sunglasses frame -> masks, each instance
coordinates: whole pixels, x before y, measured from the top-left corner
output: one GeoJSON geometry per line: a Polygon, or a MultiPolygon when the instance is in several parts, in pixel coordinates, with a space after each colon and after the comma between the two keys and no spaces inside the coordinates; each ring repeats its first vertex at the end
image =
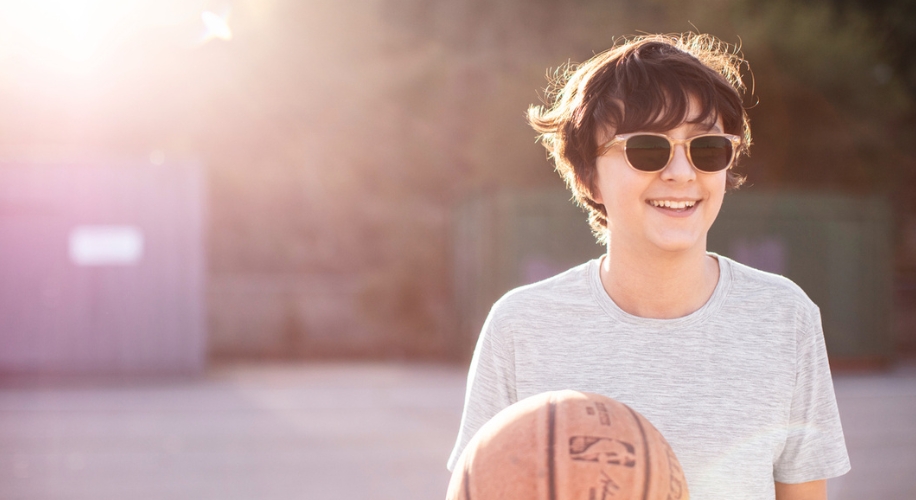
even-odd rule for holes
{"type": "Polygon", "coordinates": [[[628,166],[639,172],[648,173],[655,173],[660,172],[669,166],[673,158],[675,148],[680,145],[686,145],[685,150],[689,164],[698,172],[709,174],[716,173],[730,169],[734,164],[737,158],[741,141],[740,137],[732,134],[718,133],[712,133],[702,134],[684,139],[674,139],[664,134],[644,132],[631,133],[618,135],[600,147],[598,156],[604,156],[610,149],[619,144],[624,144],[624,158],[628,166]],[[632,137],[645,135],[665,138],[669,144],[669,156],[665,165],[658,169],[649,171],[637,168],[631,164],[626,152],[626,141],[632,137]],[[729,140],[732,145],[732,156],[727,166],[719,170],[713,171],[702,170],[696,167],[693,161],[690,151],[689,143],[694,140],[703,137],[723,137],[729,140]]]}

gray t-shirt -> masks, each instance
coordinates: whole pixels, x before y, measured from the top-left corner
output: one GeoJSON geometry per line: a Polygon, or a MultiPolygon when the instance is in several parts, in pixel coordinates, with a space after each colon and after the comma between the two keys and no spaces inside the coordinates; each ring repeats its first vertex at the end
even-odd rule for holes
{"type": "Polygon", "coordinates": [[[695,312],[677,319],[650,319],[630,315],[619,308],[606,293],[599,278],[600,259],[592,260],[555,277],[510,291],[494,305],[480,335],[469,372],[464,412],[457,442],[447,465],[450,471],[473,434],[497,412],[517,401],[545,391],[571,389],[603,394],[629,405],[650,420],[666,437],[681,462],[692,498],[705,500],[774,499],[774,481],[797,483],[834,477],[846,473],[850,467],[832,385],[818,308],[797,285],[785,278],[748,267],[711,253],[719,261],[720,277],[710,301],[695,312]]]}

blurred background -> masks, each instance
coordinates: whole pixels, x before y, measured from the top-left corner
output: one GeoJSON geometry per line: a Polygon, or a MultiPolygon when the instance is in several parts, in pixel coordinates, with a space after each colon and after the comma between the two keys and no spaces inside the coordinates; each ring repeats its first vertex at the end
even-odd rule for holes
{"type": "MultiPolygon", "coordinates": [[[[424,441],[420,463],[435,462],[430,476],[408,461],[385,473],[371,467],[382,455],[360,462],[364,478],[415,477],[417,490],[389,490],[370,481],[377,498],[422,498],[423,487],[438,488],[460,410],[464,372],[486,310],[508,288],[551,275],[601,253],[523,117],[528,105],[541,103],[549,71],[568,62],[582,62],[627,34],[694,31],[710,33],[739,46],[751,65],[745,79],[755,146],[740,167],[749,182],[730,196],[709,243],[719,253],[794,278],[822,308],[831,361],[838,373],[892,374],[916,355],[916,51],[916,4],[911,0],[646,0],[639,2],[608,0],[155,0],[0,0],[0,385],[0,420],[0,471],[9,481],[8,498],[75,498],[67,489],[34,489],[57,470],[85,470],[98,443],[144,429],[160,437],[136,445],[172,457],[188,449],[193,438],[140,417],[260,408],[302,431],[301,416],[339,408],[328,386],[350,395],[375,387],[369,402],[346,411],[392,413],[368,440],[390,433],[398,443],[424,441]],[[85,441],[67,444],[69,415],[82,413],[90,428],[85,441]],[[121,411],[147,422],[123,428],[105,419],[121,411]],[[131,392],[112,381],[131,377],[131,392]],[[418,390],[426,406],[405,395],[418,390]],[[417,439],[417,426],[433,434],[417,439]]],[[[908,379],[890,396],[889,412],[912,416],[912,380],[908,379]]],[[[180,483],[162,496],[218,493],[180,483]]],[[[241,422],[212,441],[228,445],[239,430],[263,428],[241,422]]],[[[307,441],[314,449],[341,450],[339,441],[307,441]]],[[[916,456],[908,452],[900,478],[916,470],[916,456]]],[[[202,445],[213,457],[244,451],[202,445]]],[[[253,433],[258,442],[284,442],[282,435],[253,433]]],[[[306,497],[348,498],[332,489],[306,497]]],[[[203,461],[188,466],[225,473],[203,461]]],[[[104,466],[89,484],[104,483],[104,466]]]]}
{"type": "MultiPolygon", "coordinates": [[[[799,1],[633,2],[579,1],[558,2],[374,0],[365,2],[256,0],[216,1],[3,1],[0,52],[0,152],[7,163],[123,165],[198,165],[204,178],[188,206],[201,205],[206,359],[253,358],[343,358],[467,360],[475,325],[461,326],[460,283],[456,283],[456,217],[467,202],[499,192],[562,188],[523,117],[528,104],[539,104],[549,68],[589,58],[621,36],[641,32],[706,31],[741,47],[754,72],[746,75],[755,146],[741,170],[749,177],[746,192],[814,191],[884,198],[892,209],[888,238],[896,304],[894,343],[904,351],[916,349],[912,308],[916,306],[916,74],[913,2],[799,1]]],[[[24,209],[7,195],[3,218],[18,217],[24,209]]]]}

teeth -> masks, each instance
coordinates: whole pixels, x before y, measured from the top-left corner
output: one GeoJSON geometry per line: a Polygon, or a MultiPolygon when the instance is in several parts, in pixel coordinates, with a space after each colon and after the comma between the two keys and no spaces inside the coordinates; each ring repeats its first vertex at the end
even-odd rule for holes
{"type": "Polygon", "coordinates": [[[653,206],[660,207],[676,209],[683,209],[693,207],[696,203],[696,201],[684,201],[658,200],[651,200],[649,201],[653,206]]]}

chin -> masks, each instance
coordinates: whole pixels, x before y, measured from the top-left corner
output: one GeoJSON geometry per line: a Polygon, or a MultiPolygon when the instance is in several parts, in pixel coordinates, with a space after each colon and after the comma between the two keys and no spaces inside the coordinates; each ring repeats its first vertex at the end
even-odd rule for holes
{"type": "Polygon", "coordinates": [[[696,249],[695,246],[682,245],[684,246],[666,245],[660,245],[656,247],[661,251],[672,256],[680,254],[686,254],[696,249]]]}
{"type": "Polygon", "coordinates": [[[660,238],[650,242],[656,247],[656,248],[664,252],[673,254],[680,253],[686,253],[697,250],[699,248],[705,252],[705,239],[691,238],[660,238]]]}

